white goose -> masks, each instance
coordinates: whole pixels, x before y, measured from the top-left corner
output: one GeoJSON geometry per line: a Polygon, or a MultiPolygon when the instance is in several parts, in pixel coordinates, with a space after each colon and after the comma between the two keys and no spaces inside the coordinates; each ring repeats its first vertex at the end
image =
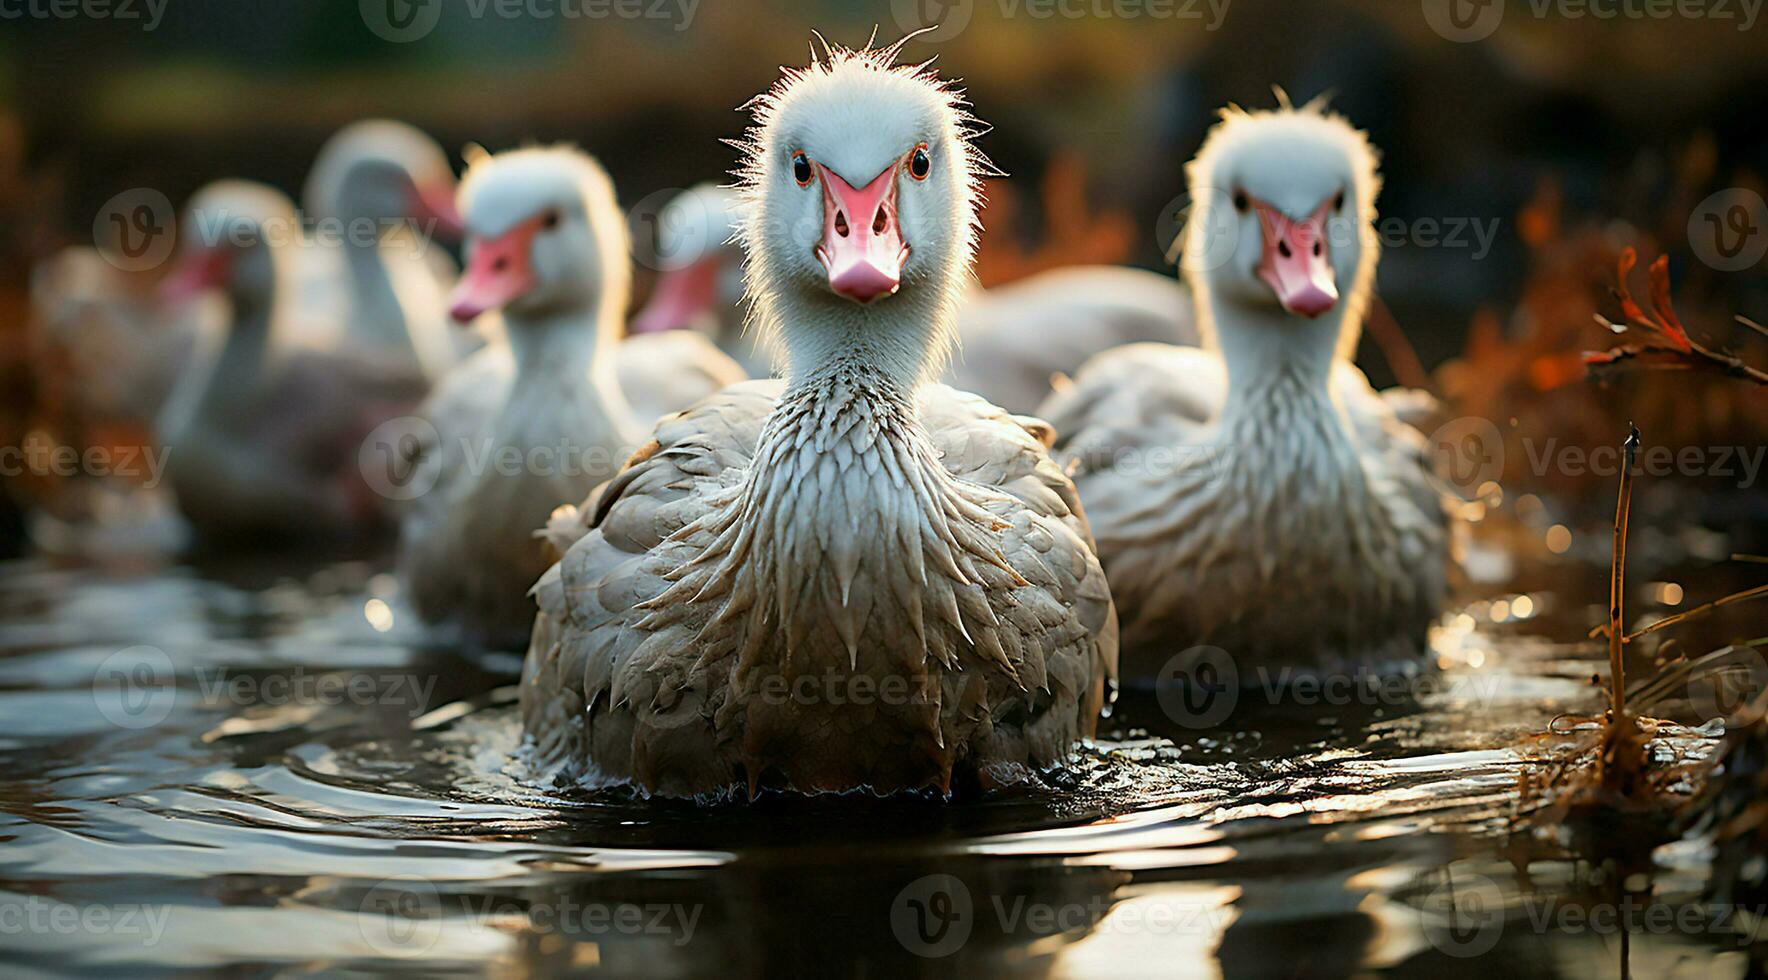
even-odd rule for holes
{"type": "Polygon", "coordinates": [[[930,382],[948,357],[976,234],[978,156],[960,97],[924,67],[892,67],[896,50],[834,50],[758,98],[743,169],[748,288],[762,335],[782,346],[786,381],[739,384],[658,425],[649,444],[557,539],[582,535],[535,587],[541,609],[520,688],[524,723],[541,760],[596,784],[634,784],[647,792],[680,797],[773,787],[802,791],[949,789],[954,779],[989,781],[1061,763],[1094,726],[1116,658],[1116,617],[1072,486],[1046,454],[1041,423],[1013,418],[979,399],[930,382]]]}
{"type": "Polygon", "coordinates": [[[1196,297],[1205,350],[1139,343],[1100,355],[1042,409],[1058,431],[1097,534],[1137,673],[1150,676],[1169,655],[1194,645],[1214,645],[1232,657],[1247,684],[1259,668],[1350,669],[1413,662],[1445,599],[1451,560],[1449,522],[1420,434],[1400,421],[1349,361],[1373,285],[1378,245],[1370,234],[1379,182],[1375,153],[1360,132],[1314,105],[1296,108],[1266,112],[1227,111],[1187,169],[1193,210],[1185,234],[1183,273],[1196,297]]]}
{"type": "Polygon", "coordinates": [[[230,322],[218,346],[194,356],[162,409],[157,426],[170,482],[181,509],[205,542],[227,544],[239,536],[297,536],[308,540],[365,531],[378,523],[378,504],[361,478],[356,456],[363,437],[381,418],[411,409],[427,387],[421,376],[332,350],[302,346],[294,338],[306,336],[289,293],[293,255],[301,243],[301,226],[290,200],[273,188],[242,181],[221,181],[204,188],[191,200],[183,228],[181,263],[164,288],[176,300],[210,288],[222,289],[230,305],[230,322]]]}
{"type": "MultiPolygon", "coordinates": [[[[342,276],[343,294],[317,298],[332,303],[344,329],[345,348],[438,378],[457,360],[459,344],[447,321],[445,297],[451,275],[444,252],[431,245],[428,235],[457,239],[461,224],[454,206],[455,180],[444,151],[430,137],[410,125],[388,120],[366,120],[344,127],[324,144],[310,171],[302,200],[322,244],[337,244],[312,257],[326,273],[342,276]]],[[[316,288],[327,292],[335,280],[329,275],[321,277],[316,288]]]]}
{"type": "MultiPolygon", "coordinates": [[[[521,646],[533,623],[533,605],[526,592],[550,562],[535,535],[557,506],[582,499],[610,476],[640,443],[643,431],[618,376],[618,361],[629,352],[620,340],[630,285],[627,235],[611,184],[598,163],[572,148],[524,149],[474,160],[459,194],[469,233],[469,265],[452,297],[452,315],[463,322],[498,310],[504,339],[475,354],[445,378],[423,411],[439,441],[422,447],[411,478],[424,480],[402,520],[400,567],[415,609],[425,621],[456,626],[470,642],[521,646]]],[[[655,383],[630,388],[636,398],[677,409],[743,375],[701,338],[686,336],[651,341],[635,369],[655,375],[655,383]]],[[[638,417],[648,426],[663,409],[638,417]]]]}

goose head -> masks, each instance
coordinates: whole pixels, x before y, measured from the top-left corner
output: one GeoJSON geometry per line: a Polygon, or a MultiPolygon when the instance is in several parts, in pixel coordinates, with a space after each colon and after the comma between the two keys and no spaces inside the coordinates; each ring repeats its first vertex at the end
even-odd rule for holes
{"type": "Polygon", "coordinates": [[[316,159],[305,188],[304,201],[309,215],[316,220],[328,219],[350,223],[368,219],[382,229],[404,220],[414,220],[425,233],[452,238],[459,237],[459,218],[454,205],[455,178],[442,147],[417,128],[392,120],[366,120],[346,126],[326,142],[316,159]]]}
{"type": "Polygon", "coordinates": [[[177,303],[212,289],[224,290],[238,312],[244,309],[268,310],[275,297],[282,264],[277,256],[287,247],[300,242],[303,228],[292,202],[281,192],[266,185],[240,180],[225,180],[206,185],[191,198],[179,228],[180,250],[177,264],[162,285],[162,297],[177,303]]]}
{"type": "Polygon", "coordinates": [[[741,217],[739,197],[732,188],[706,183],[689,188],[670,200],[657,215],[657,257],[662,268],[649,300],[628,327],[632,333],[647,333],[681,327],[698,328],[736,303],[741,295],[740,276],[742,254],[734,239],[741,217]]]}
{"type": "Polygon", "coordinates": [[[850,347],[908,381],[924,379],[951,353],[953,314],[973,257],[977,231],[978,173],[985,164],[969,141],[975,130],[960,95],[925,66],[893,65],[900,43],[892,48],[856,50],[834,47],[805,69],[787,69],[779,83],[752,103],[756,122],[741,146],[746,155],[739,172],[744,219],[738,232],[749,260],[745,269],[748,291],[763,333],[784,345],[789,371],[799,372],[850,347]]]}
{"type": "Polygon", "coordinates": [[[1377,242],[1364,232],[1372,226],[1379,183],[1375,153],[1363,133],[1313,103],[1296,109],[1285,101],[1280,109],[1269,111],[1226,110],[1187,169],[1192,213],[1187,225],[1182,268],[1209,326],[1219,335],[1243,323],[1277,318],[1297,327],[1296,336],[1308,335],[1316,321],[1336,338],[1340,327],[1353,332],[1365,306],[1377,258],[1377,242]]]}
{"type": "Polygon", "coordinates": [[[489,310],[502,310],[511,325],[577,312],[593,312],[605,320],[623,313],[630,289],[627,232],[607,172],[589,156],[571,147],[521,149],[486,157],[473,164],[463,180],[459,203],[465,219],[467,264],[450,301],[452,317],[464,323],[489,310]]]}

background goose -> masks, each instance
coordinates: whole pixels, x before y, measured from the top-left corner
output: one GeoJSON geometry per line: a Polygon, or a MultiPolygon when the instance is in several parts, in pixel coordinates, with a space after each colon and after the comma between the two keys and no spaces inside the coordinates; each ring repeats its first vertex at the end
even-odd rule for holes
{"type": "MultiPolygon", "coordinates": [[[[469,234],[469,264],[451,300],[453,317],[466,322],[495,310],[502,318],[501,340],[474,355],[446,377],[423,411],[437,437],[419,451],[411,487],[427,490],[412,502],[403,518],[399,564],[413,603],[425,621],[456,624],[472,641],[520,647],[535,616],[527,591],[549,562],[534,535],[556,506],[582,498],[611,475],[640,442],[642,432],[617,372],[617,354],[630,287],[627,234],[609,180],[598,163],[572,148],[518,150],[474,162],[460,191],[469,234]]],[[[638,367],[655,381],[626,388],[644,405],[643,424],[742,375],[697,335],[648,341],[638,367]]]]}
{"type": "Polygon", "coordinates": [[[224,339],[193,356],[161,413],[158,428],[169,479],[180,507],[201,537],[211,543],[242,535],[298,535],[306,539],[357,532],[376,524],[377,510],[356,465],[361,438],[380,420],[411,408],[428,386],[422,375],[334,350],[307,346],[289,292],[291,253],[299,245],[302,227],[290,201],[273,188],[242,181],[224,181],[207,186],[191,200],[181,236],[184,243],[180,264],[164,287],[175,302],[214,287],[225,293],[230,312],[224,339]]]}
{"type": "Polygon", "coordinates": [[[555,539],[570,549],[536,586],[541,609],[521,686],[524,723],[541,760],[594,783],[634,783],[646,791],[676,797],[769,786],[805,791],[950,789],[954,778],[996,778],[1060,763],[1094,726],[1116,658],[1116,617],[1072,486],[1045,453],[1042,426],[927,380],[940,371],[953,345],[954,316],[974,250],[978,159],[959,97],[923,67],[892,67],[895,50],[834,51],[760,97],[744,163],[746,276],[759,327],[782,347],[786,381],[739,384],[658,425],[651,441],[575,522],[555,522],[555,539]]]}
{"type": "Polygon", "coordinates": [[[465,338],[451,331],[447,321],[445,297],[453,277],[452,261],[428,237],[459,238],[460,220],[454,205],[455,181],[446,154],[430,137],[410,125],[390,120],[366,120],[344,127],[323,145],[310,171],[303,197],[304,208],[323,247],[312,256],[302,282],[312,302],[332,304],[329,311],[343,324],[346,348],[439,378],[455,362],[465,338]]]}
{"type": "Polygon", "coordinates": [[[1071,266],[1051,270],[986,290],[977,287],[969,293],[960,313],[961,350],[945,379],[956,388],[977,393],[1012,412],[1031,413],[1050,395],[1054,376],[1072,376],[1092,356],[1131,342],[1197,344],[1190,292],[1173,278],[1144,270],[1117,266],[1071,266]]]}
{"type": "Polygon", "coordinates": [[[1254,666],[1328,667],[1413,660],[1446,596],[1450,559],[1449,524],[1421,435],[1400,421],[1349,361],[1372,287],[1378,244],[1370,234],[1379,182],[1374,152],[1360,132],[1313,106],[1291,109],[1266,112],[1227,111],[1187,170],[1194,211],[1186,230],[1183,270],[1196,302],[1206,350],[1140,343],[1102,354],[1044,406],[1093,520],[1137,672],[1151,674],[1170,653],[1197,644],[1214,644],[1236,659],[1243,681],[1254,666]]]}

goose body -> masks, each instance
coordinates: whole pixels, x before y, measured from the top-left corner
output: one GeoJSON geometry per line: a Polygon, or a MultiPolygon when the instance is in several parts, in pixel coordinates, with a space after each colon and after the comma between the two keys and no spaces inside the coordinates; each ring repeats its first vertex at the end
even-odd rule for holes
{"type": "Polygon", "coordinates": [[[1054,376],[1073,376],[1090,357],[1121,345],[1140,342],[1196,345],[1189,291],[1172,277],[1130,267],[1078,266],[1054,269],[990,289],[974,289],[963,304],[959,323],[961,351],[946,378],[956,388],[974,392],[1012,412],[1033,413],[1050,393],[1054,376]]]}
{"type": "Polygon", "coordinates": [[[1376,257],[1370,226],[1378,184],[1373,153],[1359,131],[1311,107],[1255,113],[1227,112],[1189,168],[1192,199],[1203,203],[1188,223],[1183,270],[1197,301],[1204,349],[1139,343],[1100,354],[1044,406],[1088,509],[1119,607],[1133,673],[1150,677],[1173,654],[1201,646],[1218,647],[1234,660],[1242,683],[1259,683],[1258,671],[1390,669],[1415,662],[1446,597],[1451,564],[1450,523],[1422,435],[1404,423],[1348,361],[1372,283],[1376,257]]]}
{"type": "Polygon", "coordinates": [[[379,420],[407,411],[422,397],[428,382],[422,375],[327,348],[308,346],[289,297],[289,229],[300,227],[291,203],[271,187],[226,180],[203,189],[189,205],[194,230],[169,289],[182,296],[213,287],[224,291],[231,315],[224,337],[192,358],[157,419],[168,477],[181,509],[204,541],[225,543],[236,536],[327,537],[360,533],[378,524],[378,506],[360,477],[356,456],[363,437],[379,420]]]}
{"type": "Polygon", "coordinates": [[[399,569],[412,605],[425,622],[456,628],[469,641],[498,645],[524,642],[534,615],[526,591],[548,564],[535,534],[556,506],[581,498],[610,475],[639,442],[639,429],[615,379],[610,350],[618,340],[629,280],[625,231],[608,177],[598,164],[576,150],[561,147],[515,151],[481,159],[470,167],[459,194],[468,233],[468,265],[452,297],[452,314],[464,323],[492,310],[502,313],[502,340],[479,351],[446,376],[419,414],[431,425],[412,461],[414,493],[401,519],[399,569]]]}
{"type": "Polygon", "coordinates": [[[698,796],[771,787],[803,792],[949,790],[955,780],[982,781],[1060,764],[1093,728],[1117,654],[1115,614],[1073,487],[1046,453],[1042,424],[1011,416],[978,398],[929,383],[951,348],[954,314],[974,245],[975,161],[958,98],[925,69],[892,67],[893,51],[835,51],[760,98],[744,169],[746,276],[762,334],[781,345],[785,380],[736,385],[663,422],[616,480],[549,531],[564,556],[535,586],[540,609],[520,691],[524,724],[539,760],[592,784],[629,784],[663,796],[698,796]]]}

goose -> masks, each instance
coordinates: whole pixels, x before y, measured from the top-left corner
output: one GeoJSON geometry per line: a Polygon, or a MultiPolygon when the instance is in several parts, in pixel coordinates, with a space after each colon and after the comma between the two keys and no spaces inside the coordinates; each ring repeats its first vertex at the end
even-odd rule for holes
{"type": "Polygon", "coordinates": [[[1129,675],[1145,681],[1179,653],[1181,671],[1211,646],[1228,654],[1246,684],[1262,670],[1405,670],[1420,657],[1427,630],[1445,602],[1452,560],[1450,512],[1433,476],[1425,443],[1350,362],[1376,273],[1376,154],[1362,133],[1315,102],[1296,109],[1285,101],[1275,111],[1226,110],[1187,169],[1193,211],[1186,226],[1182,270],[1193,294],[1205,347],[1132,344],[1096,356],[1041,411],[1060,434],[1056,451],[1068,463],[1086,504],[1123,619],[1129,675]]]}
{"type": "Polygon", "coordinates": [[[961,354],[948,371],[947,382],[954,387],[978,394],[1013,413],[1035,413],[1051,392],[1053,380],[1070,377],[1092,356],[1128,343],[1151,342],[1185,345],[1197,344],[1190,293],[1174,278],[1142,269],[1104,265],[1059,267],[988,289],[974,288],[960,312],[961,354]]]}
{"type": "Polygon", "coordinates": [[[323,347],[308,346],[290,290],[292,253],[298,249],[302,229],[291,200],[272,187],[229,179],[203,187],[188,203],[178,266],[164,284],[167,299],[177,304],[213,288],[225,293],[230,318],[223,337],[191,358],[156,421],[168,479],[180,508],[204,544],[215,545],[243,536],[322,538],[358,535],[379,525],[379,506],[362,480],[356,461],[362,438],[382,418],[411,410],[428,386],[420,375],[323,347]]]}
{"type": "Polygon", "coordinates": [[[642,440],[643,424],[744,376],[698,337],[645,339],[639,353],[620,343],[630,286],[627,233],[607,174],[595,160],[570,147],[546,147],[475,157],[459,192],[468,233],[469,263],[450,301],[453,318],[469,323],[484,314],[501,316],[500,341],[487,346],[447,374],[419,414],[430,424],[401,482],[417,491],[402,516],[399,566],[414,608],[425,622],[453,629],[469,644],[523,649],[535,615],[526,591],[550,563],[535,534],[559,505],[581,500],[609,477],[642,440]]]}
{"type": "Polygon", "coordinates": [[[342,322],[347,348],[424,374],[435,381],[455,362],[465,341],[451,332],[445,310],[446,291],[453,275],[446,255],[430,238],[458,239],[461,223],[454,205],[455,180],[445,152],[427,134],[403,122],[370,118],[344,127],[323,145],[310,169],[302,201],[319,246],[305,277],[309,301],[329,302],[342,322]],[[341,295],[330,295],[340,281],[344,287],[341,295]]]}
{"type": "Polygon", "coordinates": [[[667,797],[720,798],[744,791],[952,793],[952,784],[989,786],[1062,764],[1095,726],[1116,661],[1116,616],[1077,496],[1046,450],[1047,428],[934,382],[954,346],[955,316],[976,247],[979,155],[963,99],[926,66],[896,66],[901,47],[826,48],[756,99],[741,170],[746,287],[760,334],[779,347],[784,379],[737,384],[658,424],[621,473],[578,511],[555,518],[549,533],[564,555],[534,586],[539,608],[519,690],[531,756],[559,777],[667,797]]]}

